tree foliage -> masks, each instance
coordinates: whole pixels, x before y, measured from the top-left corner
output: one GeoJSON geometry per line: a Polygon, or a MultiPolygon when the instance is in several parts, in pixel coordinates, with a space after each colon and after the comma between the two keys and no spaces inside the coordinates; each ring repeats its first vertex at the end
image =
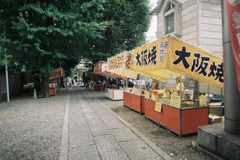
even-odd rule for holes
{"type": "MultiPolygon", "coordinates": [[[[24,65],[29,69],[40,72],[43,78],[41,91],[44,93],[48,90],[48,77],[53,69],[61,66],[65,69],[67,73],[70,73],[70,69],[77,65],[81,59],[86,59],[95,62],[103,60],[124,50],[130,50],[144,43],[145,38],[144,34],[147,30],[150,22],[149,15],[148,0],[60,0],[0,0],[0,30],[3,30],[3,25],[5,22],[7,40],[2,39],[3,35],[1,33],[0,46],[7,49],[7,54],[12,56],[8,59],[12,62],[16,62],[20,66],[24,65]]],[[[4,58],[4,52],[0,49],[0,58],[4,58]]]]}
{"type": "MultiPolygon", "coordinates": [[[[1,26],[5,23],[7,35],[7,40],[6,42],[1,38],[0,45],[8,48],[8,54],[12,55],[11,57],[20,64],[25,64],[28,69],[39,70],[43,78],[47,78],[52,70],[57,67],[61,66],[67,69],[71,68],[78,64],[81,57],[81,50],[87,45],[89,39],[100,38],[100,32],[105,28],[108,23],[104,21],[100,22],[96,20],[103,15],[97,13],[103,11],[103,0],[40,0],[42,1],[34,0],[2,0],[0,3],[0,14],[1,12],[0,20],[1,26]]],[[[43,92],[47,91],[46,86],[43,92]]],[[[2,58],[4,53],[1,52],[2,58]]],[[[44,81],[45,84],[48,81],[44,81]]]]}
{"type": "Polygon", "coordinates": [[[109,0],[103,4],[104,9],[102,12],[103,16],[97,21],[105,21],[109,22],[109,26],[105,30],[101,32],[102,37],[98,39],[90,39],[90,43],[92,47],[92,49],[85,53],[85,57],[87,57],[93,61],[93,63],[97,62],[100,60],[105,60],[109,57],[119,53],[125,50],[131,50],[135,48],[144,44],[145,42],[145,32],[148,30],[150,22],[148,0],[109,0]]]}

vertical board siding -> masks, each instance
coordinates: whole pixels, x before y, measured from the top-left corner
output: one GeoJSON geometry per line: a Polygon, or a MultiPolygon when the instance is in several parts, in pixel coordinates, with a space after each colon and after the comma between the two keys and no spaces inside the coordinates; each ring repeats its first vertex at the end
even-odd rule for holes
{"type": "MultiPolygon", "coordinates": [[[[8,77],[9,83],[9,88],[10,96],[12,96],[20,92],[22,88],[21,74],[15,73],[9,73],[9,79],[8,77]]],[[[6,92],[7,94],[6,83],[6,77],[4,73],[0,73],[0,99],[3,99],[7,97],[6,92]]]]}

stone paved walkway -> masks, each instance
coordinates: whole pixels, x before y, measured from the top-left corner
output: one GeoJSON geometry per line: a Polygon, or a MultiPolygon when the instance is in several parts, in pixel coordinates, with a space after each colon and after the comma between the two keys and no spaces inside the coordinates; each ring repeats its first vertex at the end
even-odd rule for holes
{"type": "Polygon", "coordinates": [[[26,160],[33,159],[48,159],[52,160],[56,159],[67,160],[87,160],[85,159],[95,160],[99,159],[101,160],[132,159],[136,160],[141,159],[159,160],[164,159],[169,159],[169,156],[162,151],[157,146],[147,142],[148,140],[129,124],[119,117],[110,109],[90,95],[89,92],[77,87],[66,90],[62,89],[57,95],[50,98],[39,99],[35,100],[30,96],[26,97],[22,96],[11,99],[9,103],[5,102],[0,104],[0,160],[17,160],[22,159],[26,160]]]}
{"type": "Polygon", "coordinates": [[[109,110],[96,100],[88,94],[85,90],[80,90],[74,89],[69,91],[70,96],[69,105],[69,126],[70,130],[69,135],[69,160],[84,159],[97,159],[122,160],[127,159],[154,159],[159,160],[164,158],[160,156],[150,147],[141,139],[134,133],[123,123],[109,110]]]}

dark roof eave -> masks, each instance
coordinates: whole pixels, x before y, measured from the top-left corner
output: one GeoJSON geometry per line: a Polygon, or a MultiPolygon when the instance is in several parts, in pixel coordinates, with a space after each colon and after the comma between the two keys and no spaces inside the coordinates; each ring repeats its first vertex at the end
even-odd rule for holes
{"type": "Polygon", "coordinates": [[[150,11],[149,15],[153,15],[156,14],[156,10],[157,11],[159,6],[157,5],[154,9],[150,11]]]}

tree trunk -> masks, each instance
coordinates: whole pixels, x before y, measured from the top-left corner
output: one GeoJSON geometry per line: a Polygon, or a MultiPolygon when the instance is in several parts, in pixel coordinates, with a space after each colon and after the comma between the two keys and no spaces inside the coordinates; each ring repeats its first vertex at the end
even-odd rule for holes
{"type": "Polygon", "coordinates": [[[43,97],[49,96],[49,77],[42,77],[42,80],[40,90],[40,97],[45,98],[43,97]]]}

